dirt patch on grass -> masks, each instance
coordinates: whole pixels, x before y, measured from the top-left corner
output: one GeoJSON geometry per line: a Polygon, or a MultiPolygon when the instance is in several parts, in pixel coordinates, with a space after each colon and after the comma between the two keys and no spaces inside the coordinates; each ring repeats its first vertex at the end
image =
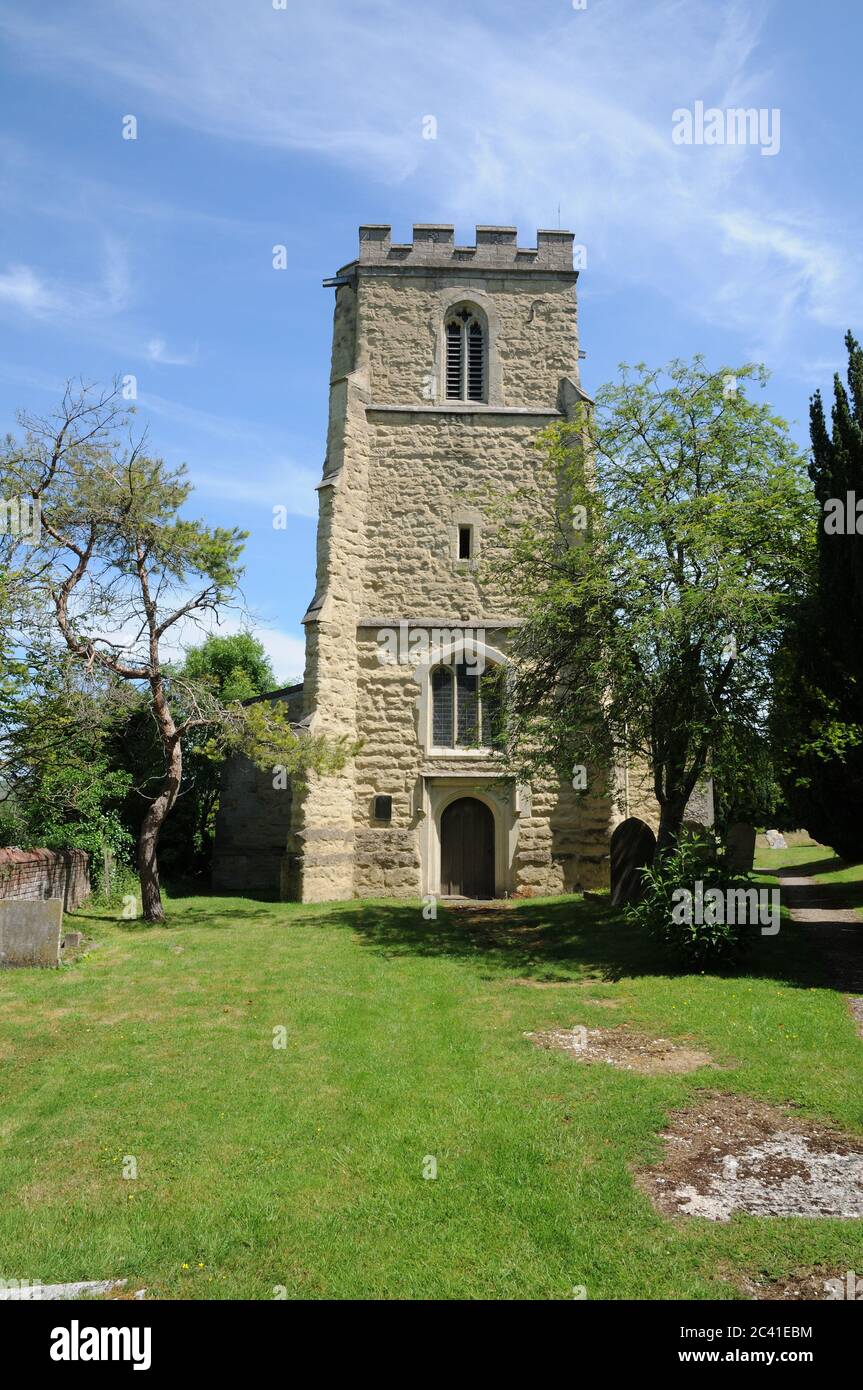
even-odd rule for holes
{"type": "Polygon", "coordinates": [[[653,1038],[623,1027],[612,1029],[593,1029],[577,1026],[571,1029],[530,1032],[525,1034],[538,1047],[569,1052],[577,1060],[590,1063],[603,1063],[623,1069],[647,1074],[688,1072],[704,1066],[715,1066],[708,1052],[691,1047],[688,1043],[653,1038]]]}
{"type": "Polygon", "coordinates": [[[512,899],[492,899],[483,901],[481,907],[477,907],[477,899],[442,898],[440,903],[448,911],[457,911],[466,913],[477,922],[481,922],[491,916],[503,912],[512,911],[524,904],[512,899]]]}
{"type": "Polygon", "coordinates": [[[849,1009],[856,1025],[858,1036],[863,1037],[863,997],[852,997],[848,999],[849,1009]]]}
{"type": "MultiPolygon", "coordinates": [[[[849,1297],[847,1273],[816,1267],[808,1270],[799,1270],[774,1281],[764,1276],[750,1276],[742,1282],[742,1291],[746,1297],[761,1301],[835,1301],[849,1297]]],[[[849,1296],[854,1300],[853,1285],[849,1296]]]]}
{"type": "Polygon", "coordinates": [[[697,1106],[673,1112],[663,1137],[667,1148],[661,1164],[640,1171],[635,1178],[663,1215],[701,1216],[724,1222],[737,1212],[763,1216],[863,1218],[863,1140],[784,1113],[780,1108],[747,1097],[715,1094],[705,1097],[697,1106]]]}

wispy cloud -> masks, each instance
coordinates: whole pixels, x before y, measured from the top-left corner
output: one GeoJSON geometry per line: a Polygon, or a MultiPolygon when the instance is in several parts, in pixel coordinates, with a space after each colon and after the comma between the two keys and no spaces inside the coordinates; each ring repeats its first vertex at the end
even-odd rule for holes
{"type": "Polygon", "coordinates": [[[198,345],[189,353],[185,354],[169,350],[166,341],[158,336],[149,340],[146,345],[146,356],[149,361],[162,365],[181,366],[187,366],[194,365],[198,359],[198,345]]]}
{"type": "MultiPolygon", "coordinates": [[[[284,506],[290,515],[317,518],[316,485],[320,478],[320,469],[309,467],[286,454],[284,437],[278,432],[248,420],[185,405],[151,392],[143,392],[137,404],[145,419],[148,413],[172,425],[188,438],[202,437],[219,441],[218,462],[210,453],[206,467],[190,463],[190,477],[197,494],[266,510],[271,522],[273,507],[284,506]]],[[[175,446],[172,453],[183,456],[183,447],[175,446]]]]}
{"type": "MultiPolygon", "coordinates": [[[[709,104],[773,106],[782,87],[779,54],[765,54],[762,39],[772,0],[728,0],[708,7],[688,0],[605,0],[578,12],[557,0],[476,0],[471,6],[440,0],[431,24],[427,7],[396,0],[332,0],[329,5],[243,6],[231,1],[85,0],[73,9],[38,15],[20,9],[0,22],[23,56],[40,65],[60,65],[69,79],[101,84],[139,118],[140,139],[146,139],[147,121],[167,121],[268,149],[300,150],[366,174],[384,185],[415,184],[428,215],[455,221],[516,220],[524,230],[554,224],[558,208],[588,248],[589,265],[613,268],[618,280],[658,288],[664,279],[679,308],[754,336],[768,320],[773,348],[789,347],[802,321],[842,328],[851,314],[863,312],[863,272],[856,228],[831,215],[832,209],[799,205],[814,151],[783,142],[781,157],[765,161],[751,148],[685,148],[671,143],[671,111],[700,99],[709,104]],[[422,139],[426,114],[437,119],[437,139],[422,139]]],[[[39,287],[21,284],[17,292],[39,299],[39,287]]]]}
{"type": "Polygon", "coordinates": [[[50,312],[56,305],[56,298],[40,278],[28,265],[12,265],[5,274],[0,274],[0,300],[26,313],[39,316],[50,312]]]}
{"type": "MultiPolygon", "coordinates": [[[[192,459],[189,465],[189,479],[194,489],[189,505],[194,512],[196,496],[235,503],[259,513],[259,524],[272,525],[274,507],[284,507],[289,515],[316,520],[318,513],[316,486],[320,479],[320,468],[311,468],[286,454],[282,434],[250,421],[188,406],[148,392],[137,402],[138,418],[143,426],[151,415],[178,427],[185,440],[218,439],[222,446],[217,460],[207,450],[207,464],[201,467],[192,459]]],[[[58,399],[65,384],[60,377],[21,368],[18,364],[0,359],[0,378],[58,399]]],[[[188,444],[178,442],[163,450],[172,459],[189,458],[188,444]]],[[[161,431],[152,430],[153,443],[162,449],[161,431]]]]}
{"type": "MultiPolygon", "coordinates": [[[[221,607],[218,613],[204,609],[180,620],[166,631],[160,642],[160,656],[163,662],[181,662],[189,649],[200,645],[209,636],[233,636],[246,631],[259,640],[270,660],[277,683],[282,684],[302,679],[305,659],[305,638],[262,620],[239,600],[234,605],[221,607]]],[[[98,637],[122,652],[128,661],[145,665],[149,655],[147,630],[138,613],[134,595],[130,593],[129,602],[122,605],[122,612],[116,626],[104,626],[98,630],[98,637]]],[[[164,594],[160,614],[161,618],[191,599],[196,591],[191,588],[179,586],[164,594]]]]}
{"type": "Polygon", "coordinates": [[[127,262],[123,250],[116,241],[106,236],[104,240],[101,276],[98,282],[88,285],[48,277],[27,264],[13,264],[0,274],[0,305],[37,319],[60,319],[103,318],[117,313],[127,306],[131,294],[127,262]]]}
{"type": "Polygon", "coordinates": [[[192,478],[197,492],[224,500],[241,503],[266,510],[271,525],[275,507],[284,507],[287,514],[314,519],[318,516],[315,488],[320,476],[279,457],[273,462],[259,458],[256,462],[254,477],[238,476],[236,472],[206,472],[195,468],[192,478]]]}

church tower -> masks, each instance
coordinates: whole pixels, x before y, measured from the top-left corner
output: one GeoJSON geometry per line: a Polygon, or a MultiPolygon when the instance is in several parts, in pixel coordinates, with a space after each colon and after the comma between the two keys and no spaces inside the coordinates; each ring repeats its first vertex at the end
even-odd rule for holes
{"type": "MultiPolygon", "coordinates": [[[[581,402],[573,234],[539,230],[534,248],[518,247],[515,228],[480,226],[473,246],[456,246],[451,225],[416,225],[410,244],[392,243],[389,225],[361,226],[358,256],[328,281],[335,298],[328,434],[319,505],[315,594],[305,616],[306,657],[304,682],[261,698],[285,700],[292,722],[361,745],[344,770],[294,789],[238,757],[224,767],[213,869],[213,888],[311,902],[367,897],[548,895],[608,884],[610,833],[624,817],[656,827],[659,816],[646,766],[611,769],[607,794],[555,782],[522,787],[506,776],[495,747],[497,714],[517,617],[496,577],[501,504],[519,509],[522,490],[541,485],[536,439],[545,426],[573,418],[581,402]]],[[[704,825],[713,821],[710,784],[690,802],[690,816],[704,825]]]]}
{"type": "Polygon", "coordinates": [[[479,897],[560,891],[601,881],[609,831],[609,806],[589,808],[570,788],[523,789],[503,779],[493,750],[496,680],[505,678],[508,638],[516,618],[488,572],[492,544],[491,507],[535,476],[537,432],[569,416],[581,398],[572,233],[540,230],[535,248],[518,247],[515,228],[477,226],[475,245],[457,246],[451,225],[416,225],[411,244],[393,243],[389,225],[361,226],[358,256],[325,284],[336,288],[327,451],[321,483],[315,595],[305,616],[306,660],[301,709],[313,730],[363,741],[361,750],[340,775],[316,778],[293,801],[282,879],[282,895],[306,901],[445,893],[479,897]]]}

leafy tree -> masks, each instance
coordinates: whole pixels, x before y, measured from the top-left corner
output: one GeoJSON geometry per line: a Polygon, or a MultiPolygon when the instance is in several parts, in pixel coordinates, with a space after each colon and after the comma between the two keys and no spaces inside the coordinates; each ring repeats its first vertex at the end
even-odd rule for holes
{"type": "Polygon", "coordinates": [[[18,845],[85,849],[95,857],[105,849],[124,857],[133,843],[120,811],[132,780],[129,773],[113,765],[109,752],[110,732],[124,717],[128,694],[121,687],[82,673],[69,662],[47,653],[35,654],[29,683],[0,712],[0,748],[2,752],[3,790],[0,802],[0,842],[18,845]]]}
{"type": "Polygon", "coordinates": [[[203,643],[186,650],[181,673],[191,681],[210,682],[224,700],[241,700],[268,693],[276,687],[276,680],[262,644],[249,631],[227,636],[214,635],[207,637],[203,643]]]}
{"type": "Polygon", "coordinates": [[[834,378],[831,433],[820,393],[816,391],[810,406],[811,459],[809,472],[821,517],[815,553],[803,596],[790,622],[776,665],[777,703],[773,729],[786,795],[797,820],[815,837],[851,861],[863,857],[863,349],[850,332],[844,338],[848,354],[847,391],[838,374],[834,378]]]}
{"type": "Polygon", "coordinates": [[[732,823],[741,821],[761,825],[788,825],[789,814],[782,795],[769,734],[763,727],[754,728],[730,721],[720,734],[718,743],[711,756],[710,769],[713,781],[715,820],[716,828],[724,835],[732,823]]]}
{"type": "Polygon", "coordinates": [[[173,673],[164,650],[188,625],[221,611],[237,596],[244,534],[235,528],[211,528],[182,514],[191,490],[184,467],[173,468],[146,451],[146,434],[134,439],[118,386],[102,391],[83,385],[67,387],[58,410],[51,417],[19,416],[23,436],[6,441],[1,468],[20,495],[37,500],[41,507],[41,542],[24,552],[33,587],[39,590],[68,651],[81,666],[123,680],[144,691],[158,735],[162,759],[161,780],[150,797],[138,834],[137,857],[144,919],[163,921],[157,852],[161,830],[176,801],[182,782],[184,743],[195,730],[209,729],[226,746],[245,746],[257,757],[278,748],[278,761],[291,773],[310,767],[326,772],[341,765],[351,750],[343,743],[297,736],[277,701],[248,720],[241,703],[221,701],[211,686],[173,673]]]}
{"type": "Polygon", "coordinates": [[[507,693],[510,758],[524,773],[547,768],[569,778],[574,765],[586,765],[594,780],[622,754],[648,767],[661,812],[657,856],[665,855],[680,831],[689,797],[723,747],[723,735],[732,729],[764,730],[771,663],[789,603],[801,582],[813,527],[805,480],[805,464],[781,420],[746,394],[748,384],[764,385],[766,373],[756,365],[711,373],[698,356],[690,364],[675,359],[665,370],[623,367],[620,381],[602,389],[594,409],[583,409],[577,421],[551,427],[540,440],[545,456],[529,521],[517,527],[504,572],[524,621],[514,637],[515,668],[507,693]]]}

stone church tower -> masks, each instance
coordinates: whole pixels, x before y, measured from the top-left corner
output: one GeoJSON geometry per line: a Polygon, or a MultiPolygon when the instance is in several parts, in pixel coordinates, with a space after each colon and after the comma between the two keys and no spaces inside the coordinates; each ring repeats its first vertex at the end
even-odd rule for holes
{"type": "Polygon", "coordinates": [[[522,787],[502,777],[493,748],[496,680],[505,679],[509,636],[517,619],[488,571],[494,559],[490,507],[536,477],[536,434],[551,422],[569,418],[581,400],[573,238],[567,231],[538,231],[536,248],[519,248],[514,227],[476,227],[476,245],[456,246],[452,226],[415,225],[411,244],[393,244],[388,225],[361,226],[358,256],[329,280],[335,299],[328,437],[320,498],[315,595],[305,616],[306,662],[303,684],[277,694],[312,729],[362,740],[361,750],[340,775],[312,779],[301,795],[273,788],[271,779],[238,759],[226,769],[217,833],[215,887],[313,902],[377,896],[550,894],[607,882],[608,840],[619,813],[612,804],[564,786],[522,787]]]}

